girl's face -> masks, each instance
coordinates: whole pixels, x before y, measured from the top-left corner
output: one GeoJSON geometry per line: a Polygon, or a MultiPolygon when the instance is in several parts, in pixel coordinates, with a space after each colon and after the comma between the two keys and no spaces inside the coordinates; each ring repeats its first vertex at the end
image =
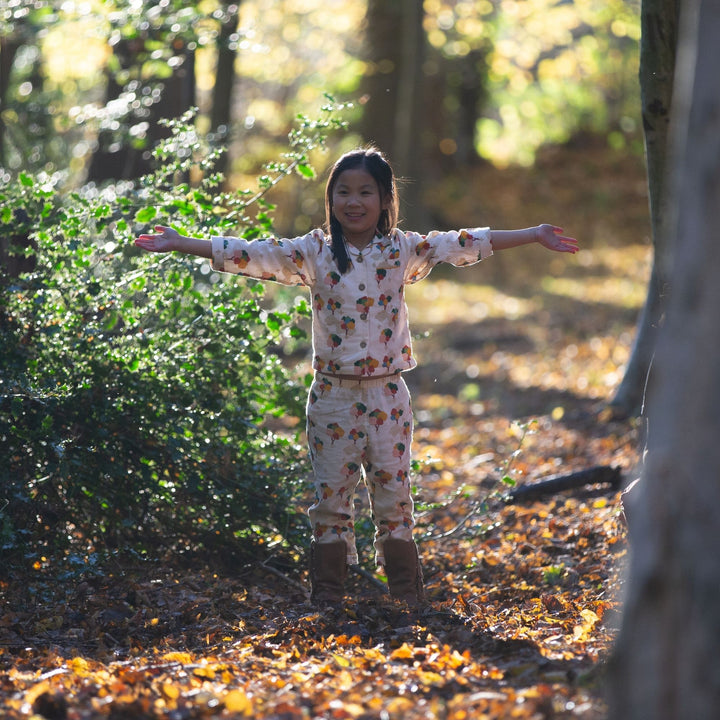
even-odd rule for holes
{"type": "Polygon", "coordinates": [[[332,212],[342,227],[346,240],[357,247],[364,247],[372,241],[375,235],[380,217],[382,211],[388,207],[388,200],[381,198],[379,187],[373,176],[362,168],[343,170],[338,177],[332,190],[332,212]]]}

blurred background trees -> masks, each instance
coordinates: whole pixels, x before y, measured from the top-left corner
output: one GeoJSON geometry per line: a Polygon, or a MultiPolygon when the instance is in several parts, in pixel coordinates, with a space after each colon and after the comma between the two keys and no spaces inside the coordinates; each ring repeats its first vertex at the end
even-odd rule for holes
{"type": "MultiPolygon", "coordinates": [[[[390,155],[400,174],[413,180],[406,212],[409,226],[431,219],[420,197],[449,172],[483,162],[531,166],[539,148],[594,136],[603,138],[610,148],[638,149],[641,139],[639,96],[637,90],[639,2],[576,0],[442,0],[348,3],[310,0],[208,0],[192,3],[169,0],[66,3],[38,0],[31,2],[6,2],[0,13],[0,41],[2,45],[0,163],[6,172],[39,170],[62,174],[66,185],[136,178],[148,170],[152,143],[164,134],[157,122],[198,105],[197,128],[213,132],[229,143],[228,183],[238,186],[282,145],[296,114],[321,105],[325,94],[353,103],[350,132],[339,142],[345,146],[372,141],[390,155]]],[[[318,222],[321,208],[302,208],[302,200],[284,198],[279,231],[288,233],[318,222]]]]}

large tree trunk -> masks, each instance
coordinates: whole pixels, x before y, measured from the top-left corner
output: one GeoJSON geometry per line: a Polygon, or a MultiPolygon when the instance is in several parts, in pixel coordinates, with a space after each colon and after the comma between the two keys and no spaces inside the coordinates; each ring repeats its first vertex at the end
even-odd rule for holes
{"type": "Polygon", "coordinates": [[[368,0],[365,21],[364,42],[365,46],[364,55],[367,67],[361,88],[363,106],[363,115],[360,129],[365,141],[376,145],[385,152],[389,152],[394,144],[395,136],[395,113],[397,106],[399,79],[398,68],[402,62],[401,43],[397,41],[401,36],[403,21],[402,0],[368,0]]]}
{"type": "Polygon", "coordinates": [[[667,233],[663,232],[668,200],[665,186],[668,134],[677,42],[678,17],[680,9],[680,0],[643,0],[641,13],[642,31],[640,54],[640,78],[642,113],[645,139],[652,236],[654,248],[654,261],[644,310],[639,320],[634,348],[624,377],[611,404],[617,410],[627,415],[637,414],[640,409],[647,378],[664,309],[664,300],[668,287],[668,260],[667,233]]]}
{"type": "Polygon", "coordinates": [[[642,487],[633,507],[633,544],[625,613],[612,669],[611,713],[612,720],[688,720],[715,720],[720,706],[720,663],[716,660],[720,641],[720,564],[717,559],[720,536],[720,379],[716,363],[720,353],[720,326],[717,313],[720,306],[720,243],[716,240],[720,221],[720,134],[717,127],[720,110],[720,11],[715,0],[686,0],[683,11],[673,111],[672,205],[667,228],[668,238],[675,238],[671,277],[672,287],[665,322],[659,333],[648,412],[650,422],[649,453],[644,470],[642,487]]]}
{"type": "MultiPolygon", "coordinates": [[[[172,74],[162,81],[162,99],[151,106],[148,113],[141,118],[149,123],[145,147],[137,148],[127,139],[117,142],[112,132],[100,131],[98,145],[93,154],[88,171],[88,182],[101,182],[112,180],[135,179],[151,171],[154,164],[151,156],[154,145],[160,140],[169,136],[169,130],[158,123],[160,118],[177,118],[196,104],[195,71],[195,52],[188,48],[181,48],[175,53],[181,57],[181,62],[173,68],[172,74]]],[[[145,38],[139,37],[129,40],[122,40],[112,47],[118,65],[125,70],[131,70],[139,80],[141,69],[149,54],[145,38]]],[[[116,81],[113,73],[108,72],[108,83],[106,93],[106,104],[118,98],[125,88],[116,81]]],[[[138,122],[140,118],[132,117],[125,122],[133,123],[138,122]]]]}
{"type": "Polygon", "coordinates": [[[423,29],[423,0],[368,0],[365,26],[365,55],[369,71],[363,80],[362,93],[365,100],[361,132],[366,142],[373,143],[390,158],[398,176],[407,178],[409,182],[403,185],[402,208],[406,224],[413,229],[426,230],[427,214],[422,201],[422,131],[427,125],[424,118],[431,109],[422,109],[422,66],[425,53],[425,37],[423,29]]]}
{"type": "Polygon", "coordinates": [[[398,88],[394,119],[394,146],[392,154],[400,171],[416,180],[419,168],[418,153],[421,143],[420,135],[423,125],[420,121],[420,101],[422,84],[422,66],[424,57],[423,0],[402,0],[402,29],[398,73],[398,88]]]}
{"type": "Polygon", "coordinates": [[[6,133],[5,124],[3,120],[3,112],[7,107],[7,99],[9,92],[10,80],[10,76],[16,54],[21,45],[19,39],[14,35],[0,36],[0,167],[5,166],[7,159],[5,156],[5,137],[6,133]]]}
{"type": "MultiPolygon", "coordinates": [[[[217,42],[217,60],[210,121],[212,131],[217,134],[219,140],[227,147],[230,141],[229,133],[231,128],[233,91],[235,82],[235,65],[237,57],[236,43],[233,42],[233,36],[237,31],[240,2],[236,3],[231,0],[224,0],[223,5],[224,14],[217,42]]],[[[226,173],[228,166],[228,156],[227,152],[219,159],[217,167],[219,172],[226,173]]]]}

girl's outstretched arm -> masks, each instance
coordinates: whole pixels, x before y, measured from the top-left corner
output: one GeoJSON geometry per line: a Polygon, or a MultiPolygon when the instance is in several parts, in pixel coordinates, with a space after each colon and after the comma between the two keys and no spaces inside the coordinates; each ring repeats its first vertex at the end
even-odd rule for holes
{"type": "Polygon", "coordinates": [[[142,234],[136,238],[135,245],[150,252],[165,252],[174,251],[211,259],[211,241],[202,239],[183,236],[172,228],[158,225],[154,228],[156,234],[142,234]]]}
{"type": "Polygon", "coordinates": [[[578,243],[576,239],[562,235],[562,228],[548,224],[542,224],[538,226],[517,230],[491,230],[491,241],[494,252],[536,242],[552,251],[575,253],[578,249],[578,243]]]}

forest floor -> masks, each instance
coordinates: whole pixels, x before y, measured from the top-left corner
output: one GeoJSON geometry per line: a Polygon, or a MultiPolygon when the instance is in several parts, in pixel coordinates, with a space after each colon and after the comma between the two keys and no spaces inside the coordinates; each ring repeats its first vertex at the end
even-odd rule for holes
{"type": "MultiPolygon", "coordinates": [[[[507,502],[505,476],[518,485],[597,466],[617,467],[626,483],[634,478],[640,449],[636,423],[614,417],[606,408],[629,356],[637,313],[643,302],[649,259],[647,243],[626,219],[623,232],[605,224],[622,221],[584,207],[563,223],[575,235],[589,228],[593,238],[577,256],[555,257],[518,249],[491,268],[442,272],[410,289],[408,297],[421,366],[407,376],[417,413],[414,452],[418,466],[418,534],[430,607],[417,613],[388,600],[371,571],[367,540],[364,549],[364,573],[351,573],[344,607],[321,613],[308,604],[305,561],[254,563],[231,572],[214,566],[176,567],[172,562],[99,568],[63,578],[38,566],[37,577],[0,581],[0,717],[56,720],[158,718],[388,719],[605,718],[604,669],[619,625],[623,570],[628,547],[617,488],[597,484],[517,502],[507,502]],[[609,250],[603,242],[608,231],[616,244],[609,250]]],[[[643,196],[628,174],[620,171],[597,191],[601,204],[632,180],[638,208],[643,196]]],[[[498,200],[494,207],[505,207],[502,225],[513,227],[513,214],[498,200]]]]}

